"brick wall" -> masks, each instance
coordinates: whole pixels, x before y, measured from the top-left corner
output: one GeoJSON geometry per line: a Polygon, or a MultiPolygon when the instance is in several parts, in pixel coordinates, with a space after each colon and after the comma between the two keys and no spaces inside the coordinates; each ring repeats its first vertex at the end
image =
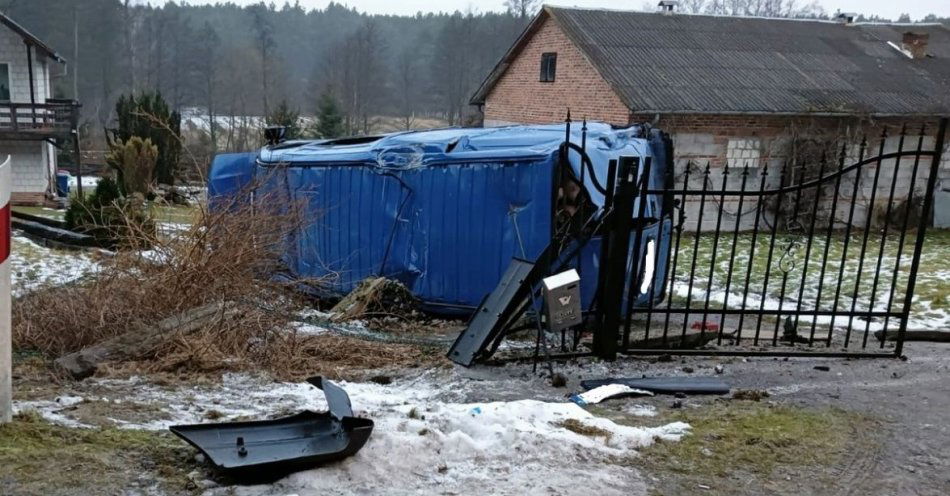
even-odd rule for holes
{"type": "MultiPolygon", "coordinates": [[[[0,161],[4,160],[8,154],[12,157],[13,189],[12,202],[17,203],[41,203],[50,186],[50,177],[55,169],[55,151],[47,142],[33,141],[0,141],[0,161]]],[[[16,33],[0,25],[0,63],[8,64],[9,69],[11,101],[19,103],[27,103],[31,102],[26,44],[16,33]]],[[[49,60],[44,56],[34,51],[33,56],[34,84],[34,98],[37,103],[43,103],[52,95],[49,76],[49,60]]]]}
{"type": "Polygon", "coordinates": [[[574,118],[578,120],[584,118],[622,125],[628,123],[629,113],[627,108],[580,51],[568,38],[552,19],[548,17],[501,77],[486,98],[484,109],[485,126],[519,123],[549,123],[562,122],[569,107],[574,118]],[[554,82],[540,82],[541,53],[557,52],[556,76],[554,82]]]}

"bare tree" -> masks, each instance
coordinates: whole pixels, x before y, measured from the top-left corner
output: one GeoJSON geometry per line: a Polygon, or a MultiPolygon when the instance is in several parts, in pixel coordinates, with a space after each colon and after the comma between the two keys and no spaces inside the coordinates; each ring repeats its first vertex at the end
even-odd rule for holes
{"type": "Polygon", "coordinates": [[[539,0],[505,0],[504,4],[509,12],[520,17],[522,20],[534,14],[539,4],[539,0]]]}
{"type": "Polygon", "coordinates": [[[255,32],[261,63],[261,84],[263,103],[263,115],[269,114],[269,87],[268,83],[269,79],[269,68],[268,64],[275,46],[275,42],[273,36],[273,29],[269,20],[269,8],[262,2],[248,8],[252,16],[252,24],[255,32]]]}
{"type": "Polygon", "coordinates": [[[707,0],[683,0],[682,3],[683,7],[689,12],[695,14],[702,13],[706,6],[707,0]]]}
{"type": "Polygon", "coordinates": [[[415,106],[419,89],[420,80],[418,66],[417,51],[412,46],[407,46],[400,55],[397,64],[397,87],[399,110],[403,126],[407,130],[412,128],[415,122],[415,106]]]}

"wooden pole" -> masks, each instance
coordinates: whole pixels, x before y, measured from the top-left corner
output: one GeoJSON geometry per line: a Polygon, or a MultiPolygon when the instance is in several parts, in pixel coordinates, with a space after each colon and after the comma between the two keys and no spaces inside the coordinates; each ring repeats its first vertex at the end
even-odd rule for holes
{"type": "Polygon", "coordinates": [[[0,424],[12,421],[12,353],[11,330],[11,307],[12,303],[10,263],[9,259],[11,248],[10,210],[11,173],[10,156],[0,167],[0,211],[0,424]]]}
{"type": "Polygon", "coordinates": [[[27,59],[29,83],[30,87],[29,90],[31,107],[32,121],[34,128],[36,125],[36,108],[35,85],[34,79],[33,56],[32,57],[33,51],[31,46],[28,42],[25,43],[27,52],[27,59]]]}

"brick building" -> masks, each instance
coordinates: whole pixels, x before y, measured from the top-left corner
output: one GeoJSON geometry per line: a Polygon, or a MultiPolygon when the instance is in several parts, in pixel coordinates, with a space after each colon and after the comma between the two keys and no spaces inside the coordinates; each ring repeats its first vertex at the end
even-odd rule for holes
{"type": "MultiPolygon", "coordinates": [[[[485,126],[562,122],[568,109],[574,117],[622,125],[648,121],[672,134],[678,177],[689,163],[710,164],[715,177],[725,165],[757,167],[782,163],[804,142],[815,136],[851,136],[878,133],[881,125],[934,124],[938,116],[950,115],[950,30],[938,24],[855,24],[849,16],[830,21],[735,17],[562,8],[545,6],[478,88],[470,103],[481,109],[485,126]]],[[[943,166],[941,175],[950,183],[950,168],[943,166]]]]}
{"type": "Polygon", "coordinates": [[[51,72],[54,64],[64,64],[65,60],[45,44],[8,17],[0,13],[0,162],[8,155],[12,157],[13,190],[11,200],[15,204],[42,204],[55,193],[56,147],[69,143],[75,126],[76,106],[75,102],[52,99],[51,72]]]}

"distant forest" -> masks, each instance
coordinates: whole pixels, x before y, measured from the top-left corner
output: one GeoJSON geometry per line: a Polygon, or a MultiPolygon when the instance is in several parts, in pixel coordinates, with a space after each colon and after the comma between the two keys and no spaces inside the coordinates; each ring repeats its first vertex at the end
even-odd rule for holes
{"type": "Polygon", "coordinates": [[[528,17],[512,13],[487,13],[421,14],[411,17],[368,15],[332,2],[323,10],[306,10],[298,4],[239,6],[229,2],[215,5],[180,5],[173,2],[157,7],[116,0],[0,0],[0,9],[57,50],[69,62],[68,73],[54,79],[56,96],[73,97],[73,71],[78,71],[77,94],[84,106],[84,117],[100,128],[108,123],[117,97],[130,91],[159,90],[174,108],[201,107],[216,115],[267,115],[283,102],[305,115],[313,115],[322,91],[332,91],[347,118],[356,124],[378,114],[403,117],[436,116],[452,124],[459,124],[473,90],[528,22],[528,17]],[[74,52],[74,28],[78,35],[78,64],[74,52]]]}
{"type": "MultiPolygon", "coordinates": [[[[540,0],[497,0],[508,12],[420,14],[413,16],[369,15],[333,2],[321,10],[306,10],[297,3],[263,4],[241,7],[231,3],[192,5],[170,2],[158,7],[127,0],[0,0],[0,9],[56,49],[69,63],[67,74],[57,73],[54,84],[57,97],[79,96],[88,125],[100,129],[109,124],[118,96],[144,90],[159,90],[173,108],[198,107],[215,116],[265,115],[286,107],[306,115],[314,115],[321,95],[329,91],[339,103],[350,130],[366,130],[373,115],[397,117],[409,127],[415,117],[436,117],[451,124],[464,124],[470,95],[536,12],[540,0]]],[[[801,6],[792,0],[684,0],[680,8],[693,12],[791,17],[828,17],[815,3],[801,6]]],[[[931,16],[927,21],[947,21],[931,16]]]]}

